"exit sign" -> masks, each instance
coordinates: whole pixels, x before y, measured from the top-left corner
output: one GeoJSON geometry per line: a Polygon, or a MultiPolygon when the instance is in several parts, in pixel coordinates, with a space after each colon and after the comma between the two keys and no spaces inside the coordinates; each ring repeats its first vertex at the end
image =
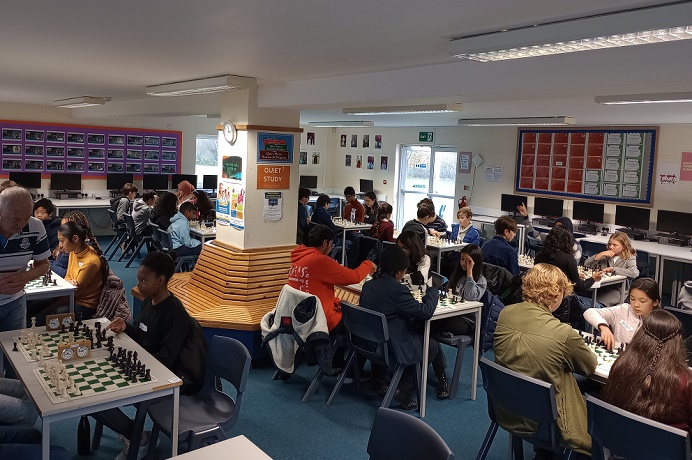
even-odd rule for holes
{"type": "Polygon", "coordinates": [[[433,132],[419,132],[419,142],[433,142],[433,138],[434,134],[433,132]]]}

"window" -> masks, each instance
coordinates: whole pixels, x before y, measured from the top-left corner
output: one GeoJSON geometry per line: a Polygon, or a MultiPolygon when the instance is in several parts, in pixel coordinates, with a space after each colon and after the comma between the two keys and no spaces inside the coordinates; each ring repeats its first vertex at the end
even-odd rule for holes
{"type": "MultiPolygon", "coordinates": [[[[197,135],[196,140],[196,160],[195,173],[198,179],[198,182],[201,181],[204,175],[215,175],[219,173],[218,168],[218,136],[204,135],[197,135]]],[[[201,186],[201,182],[195,185],[199,188],[201,186]]]]}

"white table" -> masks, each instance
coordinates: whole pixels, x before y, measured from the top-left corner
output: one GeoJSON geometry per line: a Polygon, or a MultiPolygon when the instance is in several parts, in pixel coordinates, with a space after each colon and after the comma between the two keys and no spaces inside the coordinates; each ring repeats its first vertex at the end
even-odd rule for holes
{"type": "Polygon", "coordinates": [[[243,434],[196,450],[179,455],[175,459],[186,460],[225,460],[229,459],[258,460],[267,460],[271,458],[247,438],[243,434]]]}
{"type": "Polygon", "coordinates": [[[81,209],[110,208],[110,199],[108,198],[99,199],[93,198],[80,198],[64,199],[50,198],[55,208],[55,215],[60,215],[61,209],[81,209]]]}
{"type": "Polygon", "coordinates": [[[341,261],[342,265],[345,265],[346,238],[346,232],[350,230],[369,230],[372,226],[372,224],[358,223],[350,222],[350,221],[338,218],[334,218],[333,221],[334,225],[342,229],[342,259],[341,261]]]}
{"type": "MultiPolygon", "coordinates": [[[[67,295],[69,298],[70,313],[74,311],[74,295],[76,288],[72,283],[68,282],[54,272],[51,272],[52,279],[56,281],[57,285],[53,285],[51,284],[46,286],[40,285],[36,286],[32,286],[25,288],[25,300],[33,300],[47,298],[54,298],[67,295]]],[[[41,281],[44,277],[40,277],[35,281],[41,281]]]]}
{"type": "MultiPolygon", "coordinates": [[[[517,230],[518,246],[518,254],[524,254],[525,248],[525,242],[526,234],[525,225],[521,223],[517,223],[518,231],[517,230]]],[[[498,217],[487,216],[479,215],[474,215],[471,222],[479,222],[482,224],[494,224],[498,217]]],[[[495,235],[494,226],[493,231],[491,236],[489,238],[495,235]]]]}
{"type": "Polygon", "coordinates": [[[624,301],[626,294],[627,280],[629,279],[623,275],[614,275],[610,276],[603,276],[600,281],[595,282],[589,289],[592,291],[592,306],[596,304],[597,292],[600,287],[608,286],[620,283],[620,304],[624,301]]]}
{"type": "Polygon", "coordinates": [[[471,399],[475,401],[476,397],[478,368],[480,352],[480,336],[482,327],[481,320],[481,316],[483,304],[477,301],[465,301],[453,305],[442,307],[438,306],[430,319],[425,321],[423,340],[423,355],[422,366],[421,391],[419,404],[420,418],[425,417],[425,411],[427,396],[428,355],[430,339],[430,322],[437,320],[470,313],[475,313],[475,318],[474,355],[473,360],[471,390],[471,399]]]}
{"type": "Polygon", "coordinates": [[[431,249],[437,251],[438,255],[437,260],[437,273],[440,274],[441,272],[441,261],[443,252],[458,251],[463,247],[468,245],[468,243],[450,241],[444,242],[442,241],[433,243],[429,241],[431,237],[428,237],[428,241],[426,244],[427,249],[431,249]]]}
{"type": "MultiPolygon", "coordinates": [[[[20,330],[0,332],[0,345],[32,400],[42,421],[42,460],[49,460],[50,436],[50,424],[54,422],[145,401],[151,401],[166,396],[172,396],[173,411],[172,442],[172,456],[177,455],[179,411],[179,389],[182,382],[177,376],[160,363],[143,348],[122,332],[115,337],[118,345],[132,351],[137,351],[139,359],[151,370],[151,374],[157,381],[137,386],[99,394],[57,404],[52,403],[33,371],[39,367],[38,362],[27,362],[23,354],[13,351],[13,338],[21,334],[20,330]]],[[[143,426],[135,429],[131,440],[134,445],[139,444],[143,426]]],[[[106,357],[109,352],[105,348],[92,350],[92,357],[106,357]]],[[[137,449],[132,449],[132,457],[136,458],[137,449]]],[[[92,324],[97,320],[87,320],[86,324],[92,324]]],[[[137,409],[146,411],[145,404],[137,409]]],[[[38,327],[39,331],[46,329],[38,327]]]]}
{"type": "Polygon", "coordinates": [[[211,240],[216,238],[216,227],[215,226],[211,227],[190,227],[190,235],[196,238],[201,240],[203,245],[207,240],[211,240]]]}

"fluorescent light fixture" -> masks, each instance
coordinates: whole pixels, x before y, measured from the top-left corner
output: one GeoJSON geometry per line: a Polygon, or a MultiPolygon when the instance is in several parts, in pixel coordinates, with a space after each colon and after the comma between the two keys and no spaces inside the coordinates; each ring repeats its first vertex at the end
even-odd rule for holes
{"type": "Polygon", "coordinates": [[[596,103],[608,105],[633,104],[667,103],[677,103],[692,102],[692,92],[675,92],[671,93],[637,94],[624,95],[600,96],[593,97],[596,103]]]}
{"type": "Polygon", "coordinates": [[[308,122],[308,125],[315,127],[373,127],[375,122],[369,121],[317,121],[315,122],[308,122]]]}
{"type": "Polygon", "coordinates": [[[232,90],[249,89],[255,88],[258,85],[255,78],[230,75],[219,76],[171,83],[146,87],[146,94],[150,96],[180,96],[204,94],[208,94],[228,91],[232,90]]]}
{"type": "Polygon", "coordinates": [[[484,62],[567,53],[572,52],[692,39],[692,2],[679,2],[671,4],[591,16],[577,19],[560,21],[459,38],[448,42],[448,51],[451,56],[463,59],[484,62]]]}
{"type": "Polygon", "coordinates": [[[463,106],[458,102],[453,104],[438,104],[422,105],[400,106],[376,107],[344,108],[342,113],[346,114],[366,116],[371,115],[391,115],[414,114],[433,114],[459,112],[462,111],[463,106]]]}
{"type": "Polygon", "coordinates": [[[574,117],[559,116],[561,117],[531,117],[509,118],[489,118],[467,119],[459,119],[458,124],[462,126],[555,126],[574,125],[576,121],[574,117]]]}
{"type": "Polygon", "coordinates": [[[57,107],[68,108],[78,108],[94,106],[103,105],[107,102],[112,98],[85,96],[82,96],[84,97],[79,97],[57,100],[53,102],[53,105],[57,107]]]}

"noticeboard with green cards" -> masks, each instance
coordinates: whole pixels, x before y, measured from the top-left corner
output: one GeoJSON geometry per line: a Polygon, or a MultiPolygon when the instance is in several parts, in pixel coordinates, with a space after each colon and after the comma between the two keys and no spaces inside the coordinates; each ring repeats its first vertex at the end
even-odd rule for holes
{"type": "Polygon", "coordinates": [[[515,189],[517,193],[526,193],[596,201],[603,201],[628,204],[652,205],[652,184],[657,146],[658,127],[624,127],[615,129],[605,128],[520,129],[518,135],[518,149],[515,179],[515,189]]]}

